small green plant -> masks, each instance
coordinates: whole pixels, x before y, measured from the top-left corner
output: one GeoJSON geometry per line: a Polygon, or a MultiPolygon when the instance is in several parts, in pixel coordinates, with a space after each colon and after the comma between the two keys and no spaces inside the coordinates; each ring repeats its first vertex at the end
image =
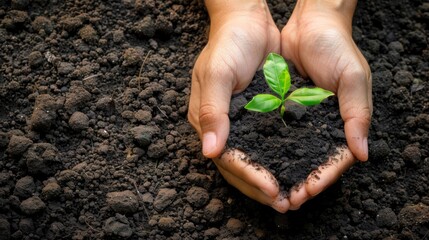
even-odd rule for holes
{"type": "Polygon", "coordinates": [[[266,112],[270,112],[280,107],[280,116],[286,127],[283,117],[285,111],[285,107],[284,103],[288,100],[293,101],[305,106],[311,106],[319,104],[327,97],[334,95],[334,93],[324,89],[316,87],[314,88],[306,88],[306,87],[297,89],[290,94],[285,98],[286,94],[289,90],[291,85],[291,79],[287,63],[282,56],[274,53],[269,53],[263,67],[265,79],[268,85],[278,96],[270,94],[258,94],[252,98],[253,99],[244,106],[247,110],[265,113],[266,112]]]}

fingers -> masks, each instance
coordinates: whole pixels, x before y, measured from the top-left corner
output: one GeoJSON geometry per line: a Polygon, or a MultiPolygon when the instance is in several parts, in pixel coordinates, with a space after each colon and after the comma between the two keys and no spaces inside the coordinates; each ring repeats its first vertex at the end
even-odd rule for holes
{"type": "Polygon", "coordinates": [[[332,156],[330,156],[328,160],[317,169],[311,172],[304,183],[301,183],[291,189],[290,194],[290,205],[289,209],[294,210],[299,209],[301,205],[321,192],[337,181],[340,176],[354,164],[355,160],[356,161],[351,152],[347,147],[337,148],[337,152],[332,156]]]}
{"type": "Polygon", "coordinates": [[[203,50],[195,65],[192,77],[191,96],[190,100],[188,118],[193,126],[197,131],[202,142],[202,146],[203,154],[208,158],[218,157],[223,149],[227,139],[229,131],[229,121],[228,114],[231,95],[235,80],[232,72],[225,68],[224,62],[218,61],[219,57],[215,57],[211,56],[210,51],[203,50]]]}
{"type": "Polygon", "coordinates": [[[306,191],[312,198],[318,194],[337,181],[345,171],[347,171],[356,161],[353,155],[350,150],[346,147],[341,147],[336,149],[336,155],[330,156],[328,160],[317,169],[310,173],[305,184],[306,191]]]}
{"type": "Polygon", "coordinates": [[[244,194],[249,197],[263,204],[270,206],[279,212],[284,213],[289,209],[289,201],[285,194],[280,192],[278,183],[274,176],[267,170],[258,164],[250,160],[250,158],[244,153],[235,149],[229,149],[219,158],[213,159],[216,165],[223,176],[228,182],[244,194]]]}
{"type": "MultiPolygon", "coordinates": [[[[351,151],[359,160],[364,161],[368,160],[368,134],[372,112],[372,105],[371,82],[369,67],[367,69],[360,67],[349,66],[340,77],[337,95],[339,100],[340,112],[345,124],[344,126],[347,143],[351,151]]],[[[367,66],[366,61],[362,66],[367,66]]]]}
{"type": "Polygon", "coordinates": [[[279,184],[273,175],[267,170],[260,165],[254,162],[244,153],[235,149],[229,149],[219,158],[213,160],[224,178],[232,185],[247,196],[263,204],[270,206],[279,212],[283,213],[289,210],[297,210],[307,201],[323,191],[338,180],[344,172],[348,170],[356,161],[351,151],[346,146],[337,148],[336,153],[328,158],[326,162],[310,173],[306,180],[294,186],[290,191],[288,196],[284,193],[280,192],[279,184]]]}
{"type": "Polygon", "coordinates": [[[242,152],[236,149],[228,149],[222,154],[221,158],[213,159],[216,165],[220,168],[224,170],[234,174],[239,179],[243,180],[252,186],[256,186],[266,195],[273,198],[279,194],[279,185],[277,181],[273,175],[267,170],[255,162],[252,161],[249,156],[242,152]]]}
{"type": "Polygon", "coordinates": [[[200,90],[199,123],[201,127],[201,137],[203,148],[202,146],[203,153],[206,157],[211,158],[218,157],[225,145],[229,132],[229,119],[228,114],[229,110],[230,100],[232,93],[234,78],[230,71],[218,71],[219,67],[208,68],[209,71],[202,75],[205,80],[205,84],[200,90]]]}

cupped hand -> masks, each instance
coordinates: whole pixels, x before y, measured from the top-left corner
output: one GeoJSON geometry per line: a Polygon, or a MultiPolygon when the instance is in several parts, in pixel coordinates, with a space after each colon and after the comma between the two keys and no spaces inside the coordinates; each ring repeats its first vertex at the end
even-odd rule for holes
{"type": "Polygon", "coordinates": [[[339,101],[340,112],[344,122],[345,133],[348,146],[357,159],[365,162],[368,158],[368,133],[372,112],[371,72],[367,62],[352,38],[352,17],[356,4],[356,0],[321,1],[317,0],[300,0],[297,4],[291,17],[281,32],[282,55],[293,62],[301,74],[309,76],[316,85],[336,93],[339,101]]]}
{"type": "MultiPolygon", "coordinates": [[[[232,94],[242,91],[249,85],[255,73],[262,65],[268,53],[273,52],[280,53],[280,32],[274,23],[265,1],[255,0],[237,0],[233,1],[221,0],[206,1],[206,6],[209,13],[211,22],[208,42],[198,57],[193,69],[190,101],[189,105],[188,118],[191,124],[196,130],[202,142],[203,154],[208,158],[212,158],[220,172],[229,183],[248,196],[258,201],[271,206],[281,198],[278,184],[274,181],[267,181],[257,175],[252,175],[254,169],[243,167],[242,161],[231,161],[231,155],[226,154],[222,155],[228,158],[219,158],[224,149],[229,132],[230,126],[228,115],[232,94]]],[[[279,211],[284,211],[285,207],[278,207],[279,211]]]]}
{"type": "Polygon", "coordinates": [[[224,148],[229,132],[229,120],[228,116],[231,94],[243,91],[250,83],[254,75],[269,52],[280,52],[280,32],[274,23],[266,4],[256,1],[245,0],[247,1],[206,1],[211,22],[208,42],[200,54],[194,66],[192,77],[192,82],[188,116],[189,121],[198,133],[202,142],[203,154],[209,158],[218,157],[224,148]]]}
{"type": "Polygon", "coordinates": [[[352,38],[352,18],[356,4],[356,0],[321,1],[317,0],[299,0],[291,17],[281,33],[282,55],[293,62],[300,73],[310,77],[317,86],[333,91],[337,94],[341,116],[344,121],[345,132],[348,148],[351,152],[347,154],[346,161],[329,161],[310,174],[306,182],[298,187],[296,191],[292,191],[290,197],[291,209],[297,208],[308,199],[318,194],[334,182],[341,174],[352,166],[355,161],[355,157],[359,160],[364,161],[368,160],[368,144],[367,140],[372,111],[371,71],[367,62],[352,38]]]}

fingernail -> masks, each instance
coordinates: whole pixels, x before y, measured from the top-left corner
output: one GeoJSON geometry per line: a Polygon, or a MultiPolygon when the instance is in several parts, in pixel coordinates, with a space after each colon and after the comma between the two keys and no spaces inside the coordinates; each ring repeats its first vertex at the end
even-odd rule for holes
{"type": "Polygon", "coordinates": [[[203,154],[206,156],[210,155],[216,147],[216,144],[217,138],[215,134],[216,133],[210,132],[203,134],[203,154]]]}

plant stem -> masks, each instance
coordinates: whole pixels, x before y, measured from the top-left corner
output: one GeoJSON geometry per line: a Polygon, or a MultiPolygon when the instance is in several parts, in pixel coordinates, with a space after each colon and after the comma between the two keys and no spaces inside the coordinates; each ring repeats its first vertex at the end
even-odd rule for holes
{"type": "Polygon", "coordinates": [[[282,116],[281,119],[286,128],[287,128],[287,125],[282,116]]]}

